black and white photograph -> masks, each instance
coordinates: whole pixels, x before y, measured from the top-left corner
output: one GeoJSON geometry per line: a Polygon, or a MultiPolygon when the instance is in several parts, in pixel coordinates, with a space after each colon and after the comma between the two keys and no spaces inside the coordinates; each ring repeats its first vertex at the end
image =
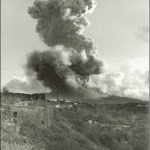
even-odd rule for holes
{"type": "Polygon", "coordinates": [[[149,150],[149,0],[1,0],[1,108],[1,150],[149,150]]]}

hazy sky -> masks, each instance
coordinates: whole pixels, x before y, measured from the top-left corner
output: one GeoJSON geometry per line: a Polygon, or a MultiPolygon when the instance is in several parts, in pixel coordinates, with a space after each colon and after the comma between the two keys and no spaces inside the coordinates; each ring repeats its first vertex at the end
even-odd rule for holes
{"type": "MultiPolygon", "coordinates": [[[[97,0],[97,6],[94,12],[89,16],[87,16],[91,24],[84,32],[88,36],[92,37],[97,44],[100,57],[100,59],[106,60],[109,65],[107,72],[118,71],[121,65],[127,61],[132,61],[134,66],[138,68],[141,62],[141,69],[148,69],[149,43],[148,41],[149,31],[149,0],[97,0]],[[138,65],[134,63],[138,61],[138,65]]],[[[3,0],[1,6],[2,4],[2,25],[1,23],[2,29],[2,46],[1,61],[2,67],[1,65],[2,72],[1,76],[2,80],[2,86],[6,83],[13,79],[14,75],[16,77],[24,78],[24,71],[22,66],[25,64],[27,54],[35,49],[43,50],[47,47],[39,40],[37,33],[35,33],[36,20],[32,19],[27,12],[28,7],[32,4],[33,0],[3,0]]]]}

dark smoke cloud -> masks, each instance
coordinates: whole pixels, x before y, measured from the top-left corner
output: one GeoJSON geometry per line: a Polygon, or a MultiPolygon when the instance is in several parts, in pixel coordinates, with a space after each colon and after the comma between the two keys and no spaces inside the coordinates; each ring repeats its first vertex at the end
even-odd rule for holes
{"type": "Polygon", "coordinates": [[[89,24],[88,20],[84,17],[84,15],[91,12],[95,8],[96,4],[94,1],[90,0],[49,0],[45,1],[36,1],[34,2],[34,6],[30,7],[29,6],[28,12],[33,18],[39,20],[37,21],[36,32],[40,35],[42,39],[48,46],[63,45],[67,48],[72,48],[79,52],[83,50],[85,50],[89,53],[94,53],[96,49],[96,46],[92,39],[83,35],[82,32],[85,27],[89,25],[89,24]]]}
{"type": "Polygon", "coordinates": [[[85,80],[92,74],[96,74],[97,69],[96,71],[95,69],[97,64],[95,62],[95,67],[93,61],[97,62],[95,60],[83,58],[83,54],[77,55],[79,54],[74,54],[74,56],[71,52],[71,55],[61,47],[56,47],[52,48],[48,51],[41,52],[37,51],[32,52],[29,56],[27,62],[27,66],[28,70],[26,75],[31,76],[34,74],[39,81],[41,81],[44,86],[49,88],[55,91],[59,91],[59,92],[67,94],[68,93],[74,93],[79,94],[80,92],[78,91],[82,91],[81,93],[83,94],[82,92],[85,91],[87,92],[85,88],[85,80]]]}
{"type": "Polygon", "coordinates": [[[54,91],[58,91],[62,93],[77,93],[80,95],[84,95],[84,91],[89,92],[88,88],[86,85],[86,81],[88,81],[90,76],[95,74],[96,76],[102,72],[103,64],[98,57],[96,45],[91,38],[87,37],[82,34],[84,29],[89,25],[89,21],[85,17],[86,14],[92,13],[96,5],[95,1],[91,0],[48,0],[46,1],[35,1],[32,7],[29,7],[28,12],[33,18],[37,20],[36,32],[40,35],[41,39],[50,47],[49,50],[43,52],[35,51],[31,53],[27,59],[26,67],[28,76],[34,76],[46,87],[48,87],[54,91]]]}
{"type": "Polygon", "coordinates": [[[41,82],[45,85],[43,86],[49,87],[54,90],[58,90],[64,92],[69,90],[69,84],[66,83],[67,76],[71,75],[74,73],[62,62],[61,58],[61,54],[57,52],[53,51],[48,51],[42,52],[34,51],[28,58],[28,62],[27,67],[29,70],[28,74],[31,73],[31,74],[35,72],[37,73],[36,75],[38,80],[43,81],[41,82]],[[30,71],[32,70],[33,72],[30,71]]]}

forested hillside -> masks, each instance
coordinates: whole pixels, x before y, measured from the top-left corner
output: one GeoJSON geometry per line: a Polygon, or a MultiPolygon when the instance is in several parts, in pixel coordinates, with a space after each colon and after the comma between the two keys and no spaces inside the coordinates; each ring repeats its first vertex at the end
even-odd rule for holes
{"type": "Polygon", "coordinates": [[[12,150],[76,150],[148,150],[149,140],[149,124],[148,117],[149,119],[148,105],[140,105],[135,103],[119,104],[90,104],[81,102],[83,103],[76,103],[77,105],[71,107],[67,107],[67,105],[61,105],[60,107],[56,107],[56,105],[53,105],[53,121],[50,127],[46,129],[35,125],[28,121],[20,123],[12,121],[11,119],[7,117],[7,111],[6,107],[1,108],[2,122],[1,131],[2,129],[2,149],[5,150],[11,149],[12,150]]]}

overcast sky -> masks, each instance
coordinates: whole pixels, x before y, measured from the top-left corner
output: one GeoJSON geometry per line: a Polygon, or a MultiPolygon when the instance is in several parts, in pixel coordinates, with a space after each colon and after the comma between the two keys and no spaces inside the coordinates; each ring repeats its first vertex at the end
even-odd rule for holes
{"type": "MultiPolygon", "coordinates": [[[[149,0],[97,0],[97,6],[95,10],[91,15],[87,17],[91,23],[90,26],[85,29],[84,34],[93,38],[93,40],[97,43],[100,59],[105,60],[109,65],[107,72],[119,71],[120,66],[128,61],[132,62],[133,67],[136,67],[144,70],[148,70],[149,42],[148,43],[149,29],[149,0]]],[[[36,20],[32,19],[27,12],[28,7],[32,4],[33,0],[3,0],[1,6],[2,4],[2,25],[1,23],[2,29],[2,44],[1,61],[2,67],[1,65],[2,72],[1,76],[2,80],[2,86],[6,83],[13,79],[13,77],[17,77],[24,78],[25,74],[22,66],[25,64],[27,54],[35,49],[43,50],[47,47],[39,40],[37,33],[35,33],[36,20]]]]}

